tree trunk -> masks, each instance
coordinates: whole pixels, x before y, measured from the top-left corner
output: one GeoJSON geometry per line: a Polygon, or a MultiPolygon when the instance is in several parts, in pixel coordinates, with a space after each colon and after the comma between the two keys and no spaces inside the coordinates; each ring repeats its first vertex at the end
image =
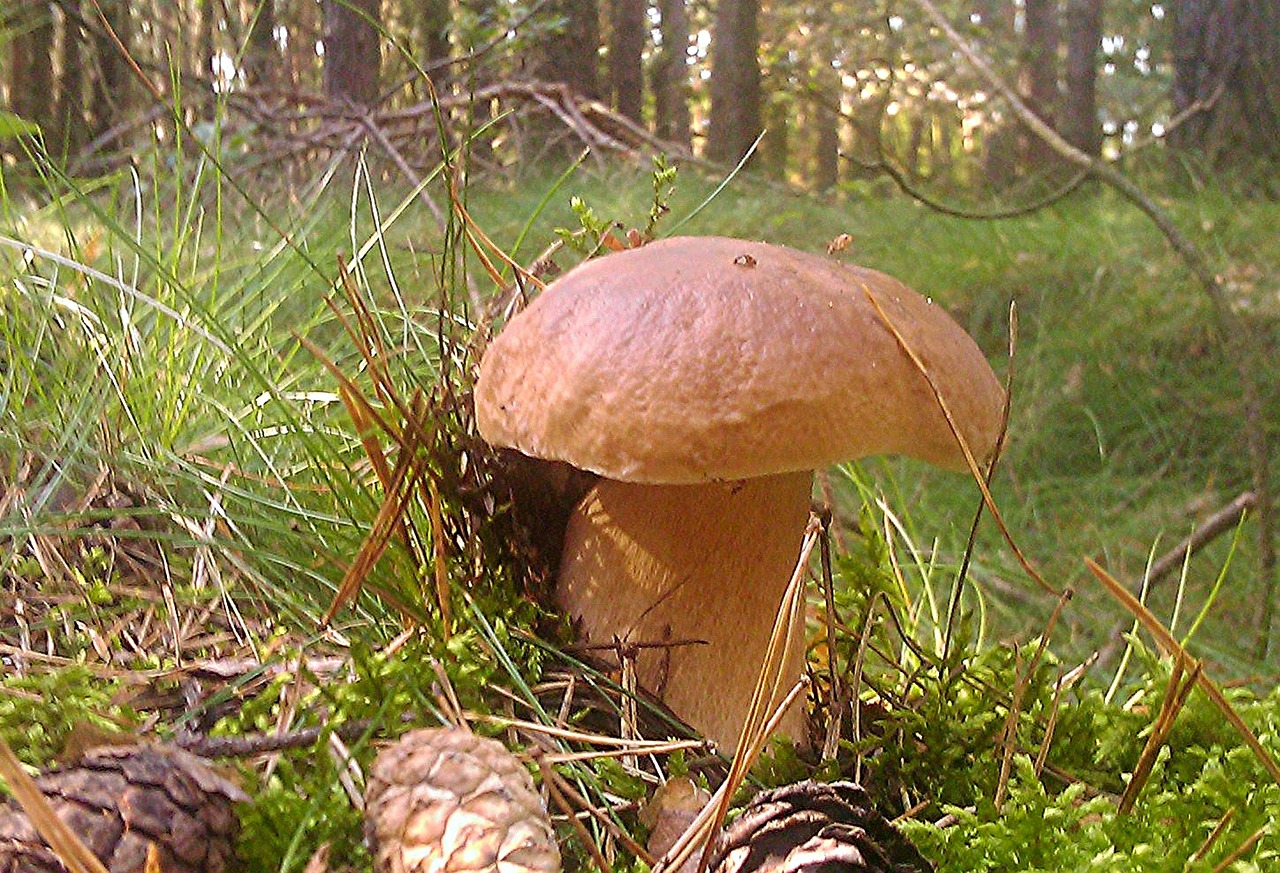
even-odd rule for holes
{"type": "MultiPolygon", "coordinates": [[[[424,0],[420,6],[418,43],[421,47],[421,58],[429,65],[447,60],[450,56],[451,47],[449,38],[450,12],[448,0],[424,0]]],[[[449,73],[445,67],[431,71],[432,78],[438,85],[449,73]]]]}
{"type": "Polygon", "coordinates": [[[647,0],[612,0],[611,35],[609,54],[609,66],[614,105],[619,114],[639,123],[642,115],[643,87],[642,55],[645,43],[647,0]]]}
{"type": "Polygon", "coordinates": [[[52,6],[43,0],[22,0],[8,13],[16,34],[12,40],[12,64],[10,72],[10,105],[13,112],[26,120],[39,125],[46,137],[54,135],[55,119],[53,66],[52,61],[55,31],[52,6]]]}
{"type": "Polygon", "coordinates": [[[324,86],[326,95],[332,100],[346,102],[369,108],[378,97],[378,83],[380,68],[380,43],[378,27],[380,8],[380,0],[324,0],[324,86]]]}
{"type": "Polygon", "coordinates": [[[1182,0],[1175,4],[1173,110],[1177,122],[1170,136],[1171,145],[1185,156],[1216,171],[1257,184],[1271,194],[1277,194],[1276,168],[1280,158],[1280,5],[1273,0],[1182,0]]]}
{"type": "Polygon", "coordinates": [[[1103,0],[1067,0],[1066,10],[1067,50],[1065,76],[1065,89],[1061,125],[1063,135],[1072,145],[1090,155],[1099,156],[1101,147],[1100,129],[1097,116],[1096,86],[1097,74],[1096,61],[1102,34],[1103,0]]]}
{"type": "Polygon", "coordinates": [[[911,115],[907,123],[908,134],[906,147],[903,159],[903,168],[908,178],[913,184],[919,182],[923,176],[922,167],[922,155],[927,127],[929,123],[929,119],[926,108],[922,107],[911,115]]]}
{"type": "Polygon", "coordinates": [[[276,25],[274,0],[261,0],[251,7],[250,13],[253,17],[250,25],[244,63],[247,83],[253,88],[278,84],[276,74],[280,59],[274,33],[276,25]]]}
{"type": "Polygon", "coordinates": [[[725,163],[735,163],[745,155],[761,131],[761,76],[758,58],[758,22],[759,0],[719,0],[716,10],[711,47],[712,67],[710,86],[711,105],[705,155],[710,160],[725,163]]]}
{"type": "Polygon", "coordinates": [[[996,37],[1005,36],[1013,32],[1015,26],[1017,9],[1013,0],[975,0],[975,10],[980,15],[982,26],[996,37]]]}
{"type": "MultiPolygon", "coordinates": [[[[1057,0],[1025,0],[1025,45],[1023,59],[1023,89],[1028,105],[1040,119],[1053,127],[1058,101],[1058,51],[1060,40],[1057,0]]],[[[1043,169],[1053,160],[1054,154],[1047,144],[1030,133],[1024,133],[1023,164],[1026,169],[1032,171],[1043,169]]]]}
{"type": "MultiPolygon", "coordinates": [[[[1002,189],[1016,179],[1018,172],[1018,145],[1020,125],[1014,119],[998,123],[988,120],[977,133],[981,151],[982,177],[987,184],[1002,189]]],[[[1013,65],[1007,61],[1001,64],[1001,72],[1012,80],[1019,77],[1021,70],[1016,66],[1017,54],[1007,48],[1016,44],[1017,36],[1015,31],[1017,12],[1014,0],[976,0],[976,9],[980,15],[983,29],[987,33],[988,55],[997,60],[1008,58],[1015,60],[1013,65]]]]}
{"type": "Polygon", "coordinates": [[[61,154],[66,161],[75,156],[88,141],[86,86],[87,81],[84,52],[85,34],[82,27],[81,3],[77,0],[60,0],[64,28],[62,66],[58,88],[58,120],[57,127],[58,143],[50,145],[50,151],[61,154]]]}
{"type": "Polygon", "coordinates": [[[659,137],[687,148],[691,141],[689,100],[690,96],[689,71],[687,60],[690,32],[688,16],[685,0],[657,0],[660,19],[661,48],[652,65],[656,133],[659,137]]]}
{"type": "Polygon", "coordinates": [[[577,94],[594,99],[599,99],[599,79],[597,67],[597,52],[600,42],[597,0],[550,0],[546,14],[563,21],[562,29],[545,39],[541,68],[535,71],[537,75],[550,81],[564,84],[577,94]]]}
{"type": "Polygon", "coordinates": [[[199,5],[199,25],[194,42],[186,38],[186,27],[181,28],[182,40],[189,48],[191,60],[191,69],[197,77],[206,82],[211,79],[216,82],[226,76],[229,70],[223,69],[220,58],[218,67],[213,66],[218,49],[219,0],[203,0],[199,5]]]}
{"type": "Polygon", "coordinates": [[[930,154],[929,173],[935,188],[945,187],[954,189],[959,186],[955,171],[955,163],[953,151],[955,147],[955,133],[959,130],[960,118],[951,110],[955,108],[948,104],[930,113],[936,138],[930,154]]]}
{"type": "Polygon", "coordinates": [[[795,101],[790,94],[774,92],[765,102],[764,110],[766,134],[760,145],[758,164],[769,177],[781,181],[787,178],[791,145],[789,132],[793,125],[803,124],[804,119],[797,118],[795,101]]]}
{"type": "Polygon", "coordinates": [[[818,90],[809,115],[817,126],[816,149],[813,183],[816,190],[825,191],[836,187],[839,179],[839,165],[840,135],[842,120],[840,112],[841,98],[841,79],[838,71],[830,65],[830,56],[821,51],[814,59],[814,83],[818,90]]]}
{"type": "Polygon", "coordinates": [[[99,74],[94,83],[92,131],[95,138],[103,134],[126,117],[129,109],[133,87],[133,76],[127,60],[116,41],[131,49],[133,28],[129,0],[98,0],[95,18],[102,17],[96,21],[96,51],[99,74]]]}

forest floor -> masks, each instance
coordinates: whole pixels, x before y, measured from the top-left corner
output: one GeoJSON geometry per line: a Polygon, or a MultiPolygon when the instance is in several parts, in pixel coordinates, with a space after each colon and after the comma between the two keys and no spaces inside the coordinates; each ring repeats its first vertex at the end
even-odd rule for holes
{"type": "MultiPolygon", "coordinates": [[[[893,712],[876,743],[850,742],[848,754],[895,808],[951,827],[910,830],[942,869],[1155,870],[1264,869],[1280,842],[1251,836],[1280,812],[1280,792],[1207,698],[1193,696],[1134,816],[1114,812],[1154,717],[1183,671],[1150,636],[1124,636],[1136,619],[1084,560],[1092,559],[1123,586],[1138,592],[1145,568],[1250,489],[1236,375],[1223,355],[1208,302],[1147,220],[1103,191],[1086,191],[1030,215],[986,222],[945,216],[872,185],[821,198],[743,177],[718,191],[719,180],[683,172],[673,181],[627,164],[474,183],[440,224],[420,197],[448,210],[438,185],[418,194],[344,166],[282,197],[253,193],[198,161],[138,178],[60,182],[61,197],[34,202],[6,194],[1,212],[0,535],[5,596],[0,636],[7,669],[0,696],[0,729],[28,764],[43,764],[83,724],[192,736],[288,734],[298,749],[261,748],[244,765],[258,800],[244,813],[248,870],[298,870],[321,842],[335,842],[334,865],[362,865],[343,761],[304,728],[345,723],[357,759],[413,711],[441,718],[439,665],[468,709],[536,718],[563,658],[556,623],[523,594],[518,571],[487,572],[481,546],[500,534],[468,500],[467,349],[495,288],[465,238],[486,234],[498,252],[527,265],[567,231],[645,228],[660,201],[657,234],[726,234],[822,251],[839,238],[843,258],[890,273],[952,310],[1014,387],[1007,446],[991,488],[1005,531],[986,517],[973,546],[958,617],[948,620],[948,603],[979,499],[972,481],[903,460],[874,460],[828,470],[820,492],[835,503],[838,579],[895,578],[904,594],[896,634],[876,622],[878,703],[893,712]],[[382,553],[369,542],[393,540],[380,516],[389,469],[417,422],[444,422],[421,444],[434,489],[412,494],[403,510],[414,533],[382,553]],[[475,540],[444,560],[428,543],[443,529],[475,540]],[[1053,590],[1074,592],[1067,605],[1032,581],[1024,558],[1053,590]],[[1048,809],[1062,817],[1052,834],[1040,833],[1048,809]],[[324,624],[339,592],[356,595],[324,624]],[[1173,834],[1161,830],[1171,816],[1189,823],[1173,834]],[[504,706],[484,692],[508,688],[504,706]],[[1007,719],[1017,740],[999,740],[1007,719]]],[[[1206,666],[1274,754],[1279,716],[1276,656],[1258,656],[1264,603],[1247,516],[1148,586],[1150,613],[1206,666]]],[[[1203,192],[1162,202],[1220,264],[1239,314],[1268,349],[1280,347],[1279,247],[1274,206],[1203,192]]],[[[600,762],[571,770],[586,796],[627,820],[652,777],[600,762]]],[[[775,750],[756,777],[768,784],[812,769],[775,750]]],[[[838,604],[852,614],[873,607],[846,590],[838,604]]],[[[1262,382],[1280,385],[1280,353],[1261,362],[1276,371],[1262,382]]],[[[1280,398],[1272,392],[1265,421],[1280,422],[1280,398]]],[[[565,270],[580,257],[564,247],[553,258],[565,270]]]]}

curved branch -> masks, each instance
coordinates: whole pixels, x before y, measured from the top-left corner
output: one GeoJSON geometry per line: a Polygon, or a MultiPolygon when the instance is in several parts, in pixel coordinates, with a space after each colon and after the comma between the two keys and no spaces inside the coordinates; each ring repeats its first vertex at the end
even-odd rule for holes
{"type": "Polygon", "coordinates": [[[882,149],[880,157],[876,162],[864,162],[852,156],[841,153],[842,158],[866,170],[880,171],[886,174],[904,194],[922,204],[931,210],[950,217],[983,221],[994,221],[1026,216],[1057,203],[1079,188],[1089,175],[1086,171],[1080,170],[1062,186],[1029,203],[1011,207],[1001,210],[986,211],[970,210],[948,204],[931,196],[910,182],[902,171],[884,158],[882,149]]]}

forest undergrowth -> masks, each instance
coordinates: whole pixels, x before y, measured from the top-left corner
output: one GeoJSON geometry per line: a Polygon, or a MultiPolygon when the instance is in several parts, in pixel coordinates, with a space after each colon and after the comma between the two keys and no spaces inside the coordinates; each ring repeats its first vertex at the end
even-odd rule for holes
{"type": "MultiPolygon", "coordinates": [[[[809,702],[821,735],[840,710],[845,727],[825,758],[777,744],[761,753],[748,785],[840,776],[860,779],[941,870],[1269,870],[1280,850],[1272,823],[1280,813],[1275,660],[1255,657],[1259,590],[1252,583],[1248,515],[1141,590],[1145,569],[1248,489],[1233,383],[1193,284],[1145,221],[1103,191],[1084,192],[1043,211],[999,223],[950,219],[870,184],[818,199],[741,176],[731,181],[626,164],[539,169],[467,183],[454,168],[410,189],[362,161],[337,161],[291,192],[263,193],[183,142],[148,165],[95,181],[48,176],[0,191],[0,575],[5,585],[0,620],[0,733],[30,766],[108,734],[142,732],[225,755],[254,799],[241,810],[245,870],[299,870],[327,843],[331,870],[368,870],[359,827],[360,776],[381,739],[464,715],[478,729],[535,753],[540,781],[556,785],[567,867],[644,867],[642,811],[660,780],[685,774],[714,788],[727,762],[693,739],[658,747],[617,737],[664,740],[680,731],[651,714],[632,715],[614,680],[573,655],[566,621],[545,607],[546,575],[502,488],[503,464],[475,435],[467,396],[482,342],[521,292],[512,264],[551,275],[628,230],[747,236],[822,251],[891,273],[954,311],[1013,386],[1008,444],[990,488],[1004,529],[987,515],[967,545],[980,496],[972,481],[901,460],[874,461],[827,470],[816,496],[830,507],[831,612],[813,569],[809,702]],[[966,580],[952,609],[953,585],[968,553],[966,580]]],[[[1269,207],[1206,192],[1165,203],[1220,258],[1243,318],[1275,347],[1280,298],[1271,275],[1280,256],[1269,207]]]]}

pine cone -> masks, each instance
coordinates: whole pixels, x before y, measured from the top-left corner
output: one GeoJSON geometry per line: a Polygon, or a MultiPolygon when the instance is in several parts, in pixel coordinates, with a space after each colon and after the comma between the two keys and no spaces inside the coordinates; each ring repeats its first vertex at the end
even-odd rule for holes
{"type": "MultiPolygon", "coordinates": [[[[147,743],[138,745],[100,747],[88,751],[77,762],[47,770],[34,780],[59,816],[112,873],[143,873],[150,848],[153,844],[163,873],[221,873],[231,864],[239,822],[231,805],[249,799],[236,785],[215,773],[204,759],[176,748],[147,743]]],[[[63,865],[38,834],[30,819],[14,800],[0,809],[0,873],[66,873],[63,865]]]]}
{"type": "Polygon", "coordinates": [[[369,773],[366,795],[365,830],[377,873],[559,873],[560,859],[549,817],[527,771],[501,743],[472,734],[467,728],[416,730],[380,752],[369,773]]]}
{"type": "Polygon", "coordinates": [[[873,806],[864,789],[851,782],[820,783],[806,781],[763,792],[753,799],[734,822],[725,828],[717,841],[708,869],[713,873],[929,873],[934,869],[918,852],[873,806]]]}

